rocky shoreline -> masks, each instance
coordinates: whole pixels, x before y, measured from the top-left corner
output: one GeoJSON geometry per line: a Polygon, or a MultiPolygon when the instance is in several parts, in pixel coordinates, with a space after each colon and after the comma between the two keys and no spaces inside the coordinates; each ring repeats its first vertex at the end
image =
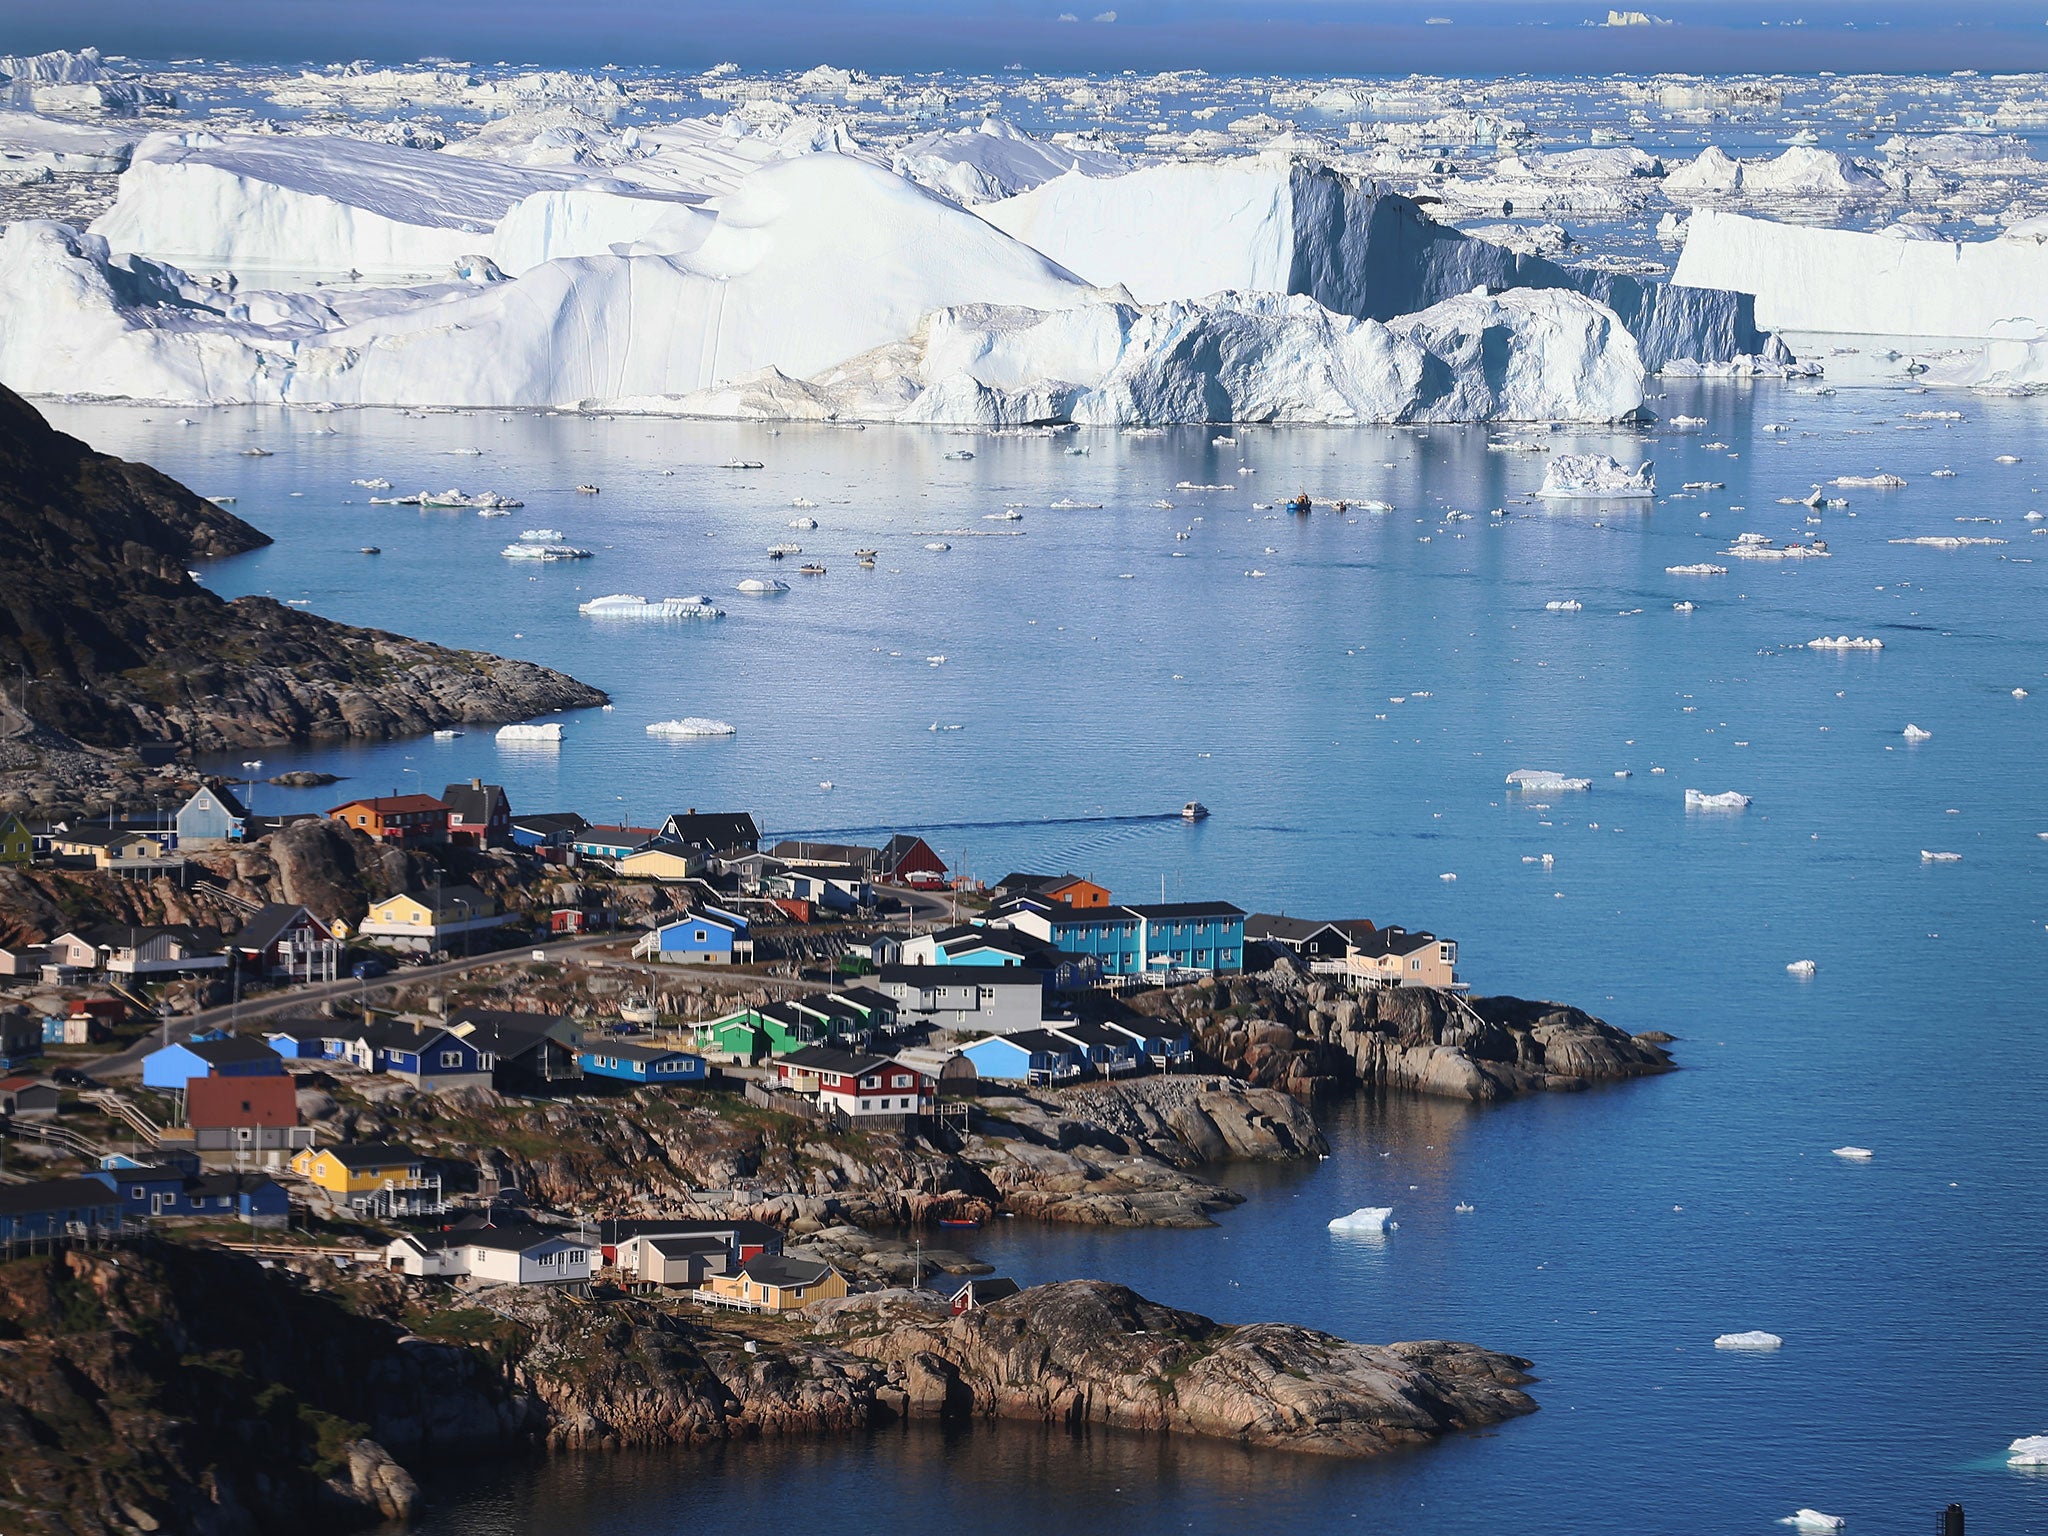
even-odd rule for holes
{"type": "Polygon", "coordinates": [[[777,1317],[708,1317],[677,1304],[500,1287],[451,1298],[376,1269],[348,1270],[316,1257],[280,1258],[273,1269],[205,1245],[151,1241],[119,1250],[17,1259],[0,1265],[0,1448],[7,1461],[6,1528],[20,1536],[116,1536],[168,1530],[199,1536],[254,1536],[292,1526],[313,1532],[414,1515],[421,1503],[414,1468],[511,1451],[699,1444],[766,1435],[852,1433],[917,1419],[1006,1420],[1203,1436],[1263,1449],[1368,1457],[1535,1411],[1526,1360],[1452,1342],[1361,1345],[1288,1324],[1224,1325],[1095,1280],[1042,1285],[957,1317],[931,1292],[883,1290],[777,1317]]]}

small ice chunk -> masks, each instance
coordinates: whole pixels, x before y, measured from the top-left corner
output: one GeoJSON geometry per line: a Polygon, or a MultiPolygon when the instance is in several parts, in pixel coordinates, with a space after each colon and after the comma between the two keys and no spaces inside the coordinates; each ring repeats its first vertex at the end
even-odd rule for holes
{"type": "Polygon", "coordinates": [[[1784,1341],[1780,1336],[1760,1329],[1719,1335],[1713,1340],[1715,1348],[1729,1350],[1768,1351],[1780,1349],[1784,1341]]]}
{"type": "Polygon", "coordinates": [[[1711,810],[1747,808],[1751,803],[1751,798],[1733,790],[1719,793],[1707,793],[1688,788],[1685,792],[1685,804],[1688,809],[1711,810]]]}
{"type": "Polygon", "coordinates": [[[1950,851],[1932,851],[1922,849],[1921,854],[1921,860],[1928,863],[1939,862],[1943,863],[1952,862],[1960,862],[1962,858],[1961,853],[1950,851]]]}
{"type": "Polygon", "coordinates": [[[1389,1229],[1392,1208],[1376,1208],[1364,1207],[1332,1220],[1327,1224],[1330,1231],[1344,1233],[1378,1233],[1389,1229]]]}
{"type": "Polygon", "coordinates": [[[1925,741],[1931,739],[1933,733],[1909,722],[1901,733],[1906,740],[1916,742],[1925,741]]]}
{"type": "Polygon", "coordinates": [[[2048,1466],[2048,1434],[2017,1438],[2008,1448],[2008,1466],[2048,1466]]]}
{"type": "Polygon", "coordinates": [[[1451,872],[1447,872],[1440,875],[1440,880],[1447,882],[1455,882],[1458,878],[1456,874],[1451,872]]]}
{"type": "Polygon", "coordinates": [[[1682,575],[1697,575],[1704,576],[1729,574],[1727,567],[1704,562],[1665,567],[1667,574],[1682,575]]]}
{"type": "Polygon", "coordinates": [[[1582,611],[1584,605],[1576,599],[1564,599],[1547,601],[1545,607],[1546,611],[1559,612],[1575,612],[1582,611]]]}
{"type": "Polygon", "coordinates": [[[1507,774],[1505,782],[1510,786],[1532,793],[1545,793],[1589,790],[1591,779],[1569,777],[1552,770],[1519,769],[1507,774]]]}
{"type": "Polygon", "coordinates": [[[1806,648],[1830,650],[1881,650],[1885,647],[1881,639],[1843,634],[1832,637],[1821,636],[1805,643],[1806,648]]]}
{"type": "Polygon", "coordinates": [[[1801,1508],[1792,1515],[1780,1519],[1777,1523],[1803,1530],[1842,1530],[1846,1524],[1845,1518],[1830,1515],[1808,1508],[1801,1508]]]}
{"type": "Polygon", "coordinates": [[[1786,968],[1789,973],[1802,977],[1810,977],[1817,973],[1817,963],[1811,959],[1801,959],[1788,964],[1786,968]]]}
{"type": "Polygon", "coordinates": [[[1870,1149],[1853,1146],[1844,1146],[1833,1149],[1832,1155],[1845,1160],[1860,1161],[1871,1161],[1874,1155],[1870,1149]]]}

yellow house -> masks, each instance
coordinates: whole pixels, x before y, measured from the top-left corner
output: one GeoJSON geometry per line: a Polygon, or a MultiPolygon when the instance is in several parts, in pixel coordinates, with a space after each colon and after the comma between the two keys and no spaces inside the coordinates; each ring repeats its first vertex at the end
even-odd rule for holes
{"type": "Polygon", "coordinates": [[[754,1311],[784,1311],[797,1309],[819,1300],[842,1298],[849,1294],[845,1278],[830,1264],[780,1255],[760,1255],[748,1261],[734,1273],[708,1276],[699,1294],[714,1304],[754,1311]]]}
{"type": "Polygon", "coordinates": [[[29,830],[19,817],[11,814],[0,815],[0,866],[15,865],[26,866],[32,862],[33,841],[29,830]]]}
{"type": "Polygon", "coordinates": [[[168,834],[136,832],[125,829],[83,828],[76,831],[55,834],[52,838],[52,850],[57,856],[76,859],[89,858],[100,868],[167,860],[170,855],[170,839],[168,834]]]}
{"type": "Polygon", "coordinates": [[[438,948],[451,936],[494,929],[504,924],[496,901],[471,885],[456,885],[434,890],[400,892],[372,904],[356,932],[361,938],[381,940],[399,947],[425,950],[438,948]]]}
{"type": "Polygon", "coordinates": [[[702,858],[692,859],[687,851],[677,845],[657,843],[633,852],[618,860],[615,867],[622,876],[677,882],[692,878],[703,871],[702,858]]]}
{"type": "Polygon", "coordinates": [[[1351,971],[1385,985],[1420,986],[1448,989],[1461,987],[1456,971],[1457,944],[1426,932],[1413,932],[1390,926],[1354,939],[1344,965],[1351,971]]]}
{"type": "Polygon", "coordinates": [[[387,1143],[366,1143],[310,1148],[298,1152],[291,1161],[292,1170],[328,1193],[342,1197],[375,1193],[391,1182],[401,1185],[418,1182],[424,1174],[420,1157],[410,1150],[387,1143]]]}

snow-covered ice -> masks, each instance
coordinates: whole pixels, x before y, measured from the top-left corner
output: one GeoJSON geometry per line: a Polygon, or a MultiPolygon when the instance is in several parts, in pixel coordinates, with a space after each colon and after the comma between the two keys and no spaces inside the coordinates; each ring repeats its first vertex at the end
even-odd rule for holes
{"type": "Polygon", "coordinates": [[[1552,458],[1547,465],[1542,486],[1536,493],[1539,497],[1561,499],[1649,498],[1655,495],[1655,466],[1648,460],[1630,469],[1610,456],[1601,454],[1569,454],[1552,458]]]}
{"type": "Polygon", "coordinates": [[[1504,781],[1509,785],[1530,793],[1563,792],[1590,790],[1591,779],[1569,777],[1550,770],[1519,769],[1509,773],[1504,781]]]}
{"type": "Polygon", "coordinates": [[[1749,797],[1732,790],[1718,793],[1708,793],[1688,788],[1685,792],[1685,805],[1688,810],[1728,810],[1745,808],[1752,802],[1749,797]]]}
{"type": "Polygon", "coordinates": [[[1766,1351],[1779,1349],[1784,1342],[1781,1336],[1762,1330],[1727,1333],[1716,1337],[1713,1342],[1716,1349],[1733,1350],[1766,1351]]]}
{"type": "Polygon", "coordinates": [[[2048,1466],[2048,1434],[2016,1438],[2008,1448],[2007,1464],[2013,1466],[2048,1466]]]}
{"type": "Polygon", "coordinates": [[[1844,1518],[1830,1515],[1810,1508],[1803,1507],[1788,1516],[1781,1518],[1777,1523],[1803,1530],[1835,1531],[1843,1529],[1847,1523],[1844,1518]]]}
{"type": "Polygon", "coordinates": [[[1393,1208],[1359,1208],[1348,1214],[1335,1218],[1327,1224],[1330,1231],[1342,1233],[1378,1233],[1388,1230],[1393,1208]]]}

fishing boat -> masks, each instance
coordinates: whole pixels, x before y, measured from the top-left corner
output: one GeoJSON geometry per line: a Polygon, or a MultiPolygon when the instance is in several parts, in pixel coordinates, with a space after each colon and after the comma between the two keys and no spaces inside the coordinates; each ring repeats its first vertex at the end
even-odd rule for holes
{"type": "Polygon", "coordinates": [[[937,1225],[943,1228],[964,1229],[977,1229],[982,1223],[978,1218],[955,1218],[941,1218],[937,1221],[937,1225]]]}
{"type": "Polygon", "coordinates": [[[727,470],[757,470],[764,467],[763,463],[759,461],[733,459],[724,462],[720,467],[727,470]]]}
{"type": "Polygon", "coordinates": [[[1183,806],[1180,815],[1183,820],[1190,823],[1197,822],[1207,819],[1211,814],[1208,808],[1197,800],[1191,800],[1183,806]]]}
{"type": "Polygon", "coordinates": [[[381,548],[377,546],[363,546],[360,551],[363,554],[373,555],[381,553],[381,548]]]}
{"type": "Polygon", "coordinates": [[[580,484],[575,488],[578,494],[596,495],[600,493],[600,489],[597,485],[591,484],[580,484]]]}
{"type": "Polygon", "coordinates": [[[1313,504],[1307,492],[1303,491],[1286,503],[1286,507],[1289,512],[1296,514],[1307,514],[1311,512],[1313,504]]]}
{"type": "Polygon", "coordinates": [[[821,563],[815,562],[808,562],[799,568],[799,574],[810,576],[821,576],[827,573],[827,567],[821,563]]]}
{"type": "Polygon", "coordinates": [[[854,552],[856,560],[862,565],[871,566],[875,564],[879,553],[873,549],[859,549],[854,552]]]}

